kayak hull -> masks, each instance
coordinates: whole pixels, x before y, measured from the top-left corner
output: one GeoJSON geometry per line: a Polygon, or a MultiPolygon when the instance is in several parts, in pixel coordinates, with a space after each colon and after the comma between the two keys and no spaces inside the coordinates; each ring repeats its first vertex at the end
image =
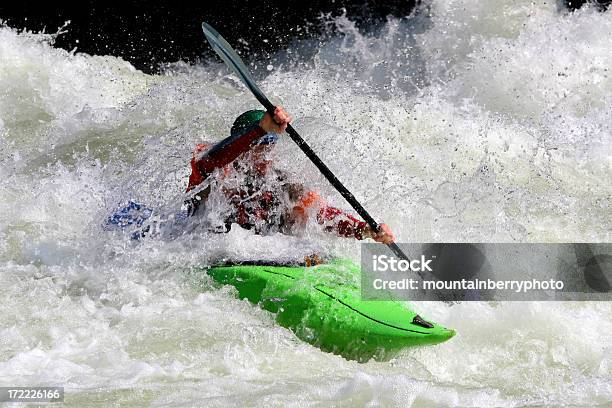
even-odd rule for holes
{"type": "Polygon", "coordinates": [[[451,338],[455,332],[434,323],[425,321],[412,310],[406,302],[394,301],[368,301],[361,298],[359,268],[350,261],[336,260],[329,264],[306,267],[302,266],[238,265],[216,266],[205,270],[217,283],[235,286],[239,299],[246,299],[277,315],[275,320],[282,326],[290,329],[301,339],[325,351],[340,355],[348,359],[366,361],[373,358],[382,361],[390,359],[407,347],[441,343],[451,338]]]}

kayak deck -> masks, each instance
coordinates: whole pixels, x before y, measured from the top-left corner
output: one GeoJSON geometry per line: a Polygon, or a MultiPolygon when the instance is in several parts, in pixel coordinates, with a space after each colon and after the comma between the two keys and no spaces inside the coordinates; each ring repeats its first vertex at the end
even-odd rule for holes
{"type": "Polygon", "coordinates": [[[264,309],[276,314],[276,321],[282,326],[290,329],[301,339],[324,350],[353,360],[366,361],[372,358],[379,360],[389,360],[406,347],[441,343],[451,338],[455,332],[423,319],[408,307],[407,302],[393,301],[371,301],[362,299],[360,288],[360,269],[348,260],[336,260],[331,263],[311,267],[297,266],[243,265],[216,266],[205,270],[218,283],[234,286],[238,292],[238,297],[259,305],[264,309]]]}

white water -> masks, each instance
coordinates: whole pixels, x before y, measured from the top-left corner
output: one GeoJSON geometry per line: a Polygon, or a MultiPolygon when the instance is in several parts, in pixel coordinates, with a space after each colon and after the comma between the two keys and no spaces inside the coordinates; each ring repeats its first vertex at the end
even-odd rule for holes
{"type": "MultiPolygon", "coordinates": [[[[276,325],[270,314],[234,298],[231,289],[216,290],[194,269],[221,255],[266,258],[310,253],[319,245],[342,256],[358,258],[358,242],[334,239],[314,230],[302,238],[257,237],[236,228],[222,237],[195,230],[174,240],[145,240],[139,244],[100,228],[105,218],[122,200],[137,199],[157,208],[177,208],[182,199],[192,145],[225,136],[234,117],[257,104],[218,63],[202,67],[174,64],[165,75],[147,76],[115,57],[73,55],[48,45],[49,35],[20,33],[4,26],[0,33],[0,385],[64,385],[69,406],[123,404],[159,406],[297,405],[380,406],[605,406],[612,403],[612,307],[609,303],[508,303],[418,304],[421,314],[459,332],[453,340],[438,346],[409,350],[392,362],[359,364],[325,353],[298,340],[291,332],[276,325]]],[[[363,36],[343,17],[330,22],[342,33],[316,47],[303,64],[291,64],[282,52],[275,61],[261,87],[296,116],[296,128],[373,214],[391,224],[402,241],[609,242],[611,237],[612,15],[587,8],[569,15],[547,1],[433,1],[430,18],[392,19],[378,32],[363,36]]],[[[279,165],[323,191],[335,205],[345,205],[288,140],[282,141],[277,151],[279,165]]]]}

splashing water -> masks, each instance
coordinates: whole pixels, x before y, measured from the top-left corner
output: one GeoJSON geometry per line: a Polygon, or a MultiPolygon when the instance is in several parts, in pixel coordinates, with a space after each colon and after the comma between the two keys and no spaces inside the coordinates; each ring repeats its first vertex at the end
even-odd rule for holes
{"type": "MultiPolygon", "coordinates": [[[[52,47],[53,35],[23,33],[0,27],[0,321],[0,386],[43,384],[67,386],[67,405],[81,406],[91,402],[182,406],[273,405],[504,406],[543,405],[603,406],[612,402],[612,306],[607,303],[510,303],[418,304],[423,314],[458,331],[458,336],[443,345],[409,350],[391,363],[355,364],[302,343],[289,331],[277,326],[268,313],[234,298],[231,289],[216,290],[196,269],[218,257],[248,257],[252,259],[295,257],[321,250],[356,259],[359,243],[329,236],[313,227],[304,237],[258,236],[236,227],[223,236],[195,228],[168,240],[147,238],[136,243],[121,233],[104,231],[101,224],[116,207],[130,198],[169,212],[179,208],[184,198],[192,147],[197,143],[225,137],[235,116],[258,105],[222,65],[171,64],[159,75],[145,75],[116,57],[73,54],[52,47]]],[[[587,7],[570,15],[548,1],[432,1],[415,17],[395,19],[361,34],[345,16],[328,21],[334,32],[318,41],[295,44],[303,58],[295,61],[288,52],[259,63],[266,71],[260,86],[297,118],[295,125],[322,158],[374,216],[390,224],[402,241],[609,242],[611,228],[612,14],[587,7]]],[[[336,206],[347,207],[289,140],[282,137],[274,154],[278,167],[318,190],[336,206]]]]}

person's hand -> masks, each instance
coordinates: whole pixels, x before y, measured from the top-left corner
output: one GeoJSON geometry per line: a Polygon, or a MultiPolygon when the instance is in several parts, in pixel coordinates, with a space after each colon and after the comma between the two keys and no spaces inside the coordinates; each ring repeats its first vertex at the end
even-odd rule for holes
{"type": "Polygon", "coordinates": [[[377,242],[385,244],[390,244],[395,242],[395,237],[390,228],[387,224],[380,224],[379,226],[380,228],[378,232],[373,231],[369,226],[366,228],[364,236],[372,239],[377,242]]]}
{"type": "Polygon", "coordinates": [[[281,106],[277,106],[274,111],[273,118],[267,111],[258,125],[268,133],[272,132],[276,133],[280,133],[284,132],[287,126],[293,119],[281,106]]]}

